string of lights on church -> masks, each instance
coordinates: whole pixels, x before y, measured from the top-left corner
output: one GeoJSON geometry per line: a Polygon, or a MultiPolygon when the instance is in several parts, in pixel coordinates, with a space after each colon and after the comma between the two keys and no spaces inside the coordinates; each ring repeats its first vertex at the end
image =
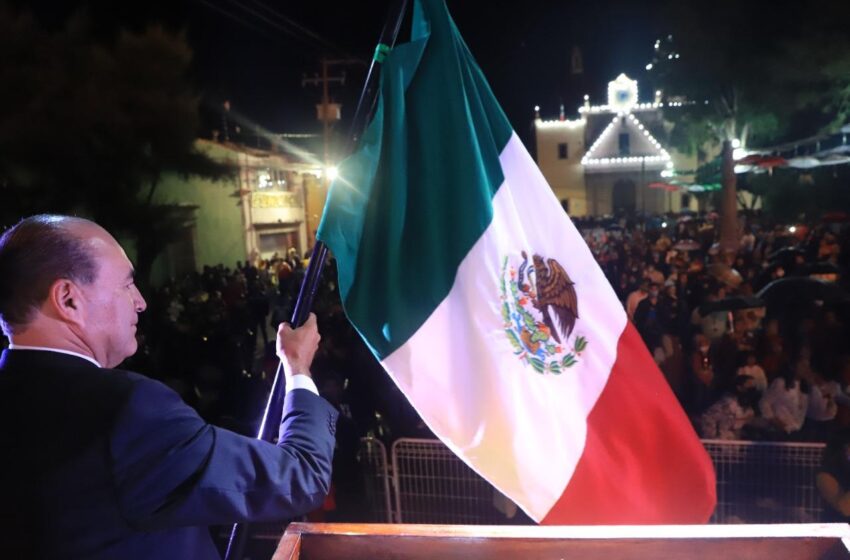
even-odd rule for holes
{"type": "Polygon", "coordinates": [[[540,107],[535,107],[535,133],[538,165],[564,207],[573,216],[596,215],[611,215],[621,212],[651,213],[676,212],[686,209],[698,210],[698,202],[688,190],[675,187],[668,182],[677,170],[692,170],[697,168],[696,155],[681,154],[664,145],[672,127],[663,120],[662,109],[682,106],[685,102],[677,100],[662,102],[661,91],[655,91],[652,102],[639,102],[637,82],[622,74],[608,84],[607,104],[592,105],[589,96],[585,96],[583,106],[578,108],[578,119],[566,119],[562,108],[558,119],[545,120],[540,117],[540,107]]]}

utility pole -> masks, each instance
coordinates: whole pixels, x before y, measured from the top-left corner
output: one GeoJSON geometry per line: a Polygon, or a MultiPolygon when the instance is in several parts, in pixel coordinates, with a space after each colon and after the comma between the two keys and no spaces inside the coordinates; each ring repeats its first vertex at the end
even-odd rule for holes
{"type": "Polygon", "coordinates": [[[326,167],[330,164],[330,132],[332,123],[340,119],[340,105],[335,103],[330,103],[329,86],[332,82],[344,86],[346,77],[344,72],[339,75],[333,76],[329,76],[329,70],[332,65],[343,64],[350,62],[343,60],[331,60],[324,57],[321,61],[321,75],[316,74],[313,78],[302,77],[302,87],[309,85],[322,87],[322,100],[321,104],[317,106],[318,119],[323,122],[323,136],[324,152],[323,162],[326,167]]]}
{"type": "MultiPolygon", "coordinates": [[[[322,58],[321,63],[321,75],[317,74],[313,78],[302,77],[302,87],[309,85],[322,87],[322,103],[316,107],[318,118],[323,124],[323,184],[326,193],[329,185],[328,169],[332,166],[330,151],[331,137],[331,125],[341,118],[341,104],[330,102],[329,87],[332,83],[344,85],[346,77],[345,72],[333,76],[329,75],[331,66],[339,65],[362,64],[362,61],[354,59],[334,59],[322,58]]],[[[305,206],[306,224],[308,228],[308,237],[312,236],[317,224],[313,227],[308,209],[309,194],[305,182],[305,206]]]]}

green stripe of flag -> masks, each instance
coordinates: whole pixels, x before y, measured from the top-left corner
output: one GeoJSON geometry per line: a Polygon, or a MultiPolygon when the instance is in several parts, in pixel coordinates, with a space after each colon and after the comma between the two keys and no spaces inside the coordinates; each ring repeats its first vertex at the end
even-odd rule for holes
{"type": "Polygon", "coordinates": [[[504,179],[498,156],[512,135],[511,127],[449,15],[443,0],[416,1],[411,41],[394,49],[383,65],[377,111],[355,154],[340,165],[340,176],[332,186],[317,237],[328,245],[338,261],[340,292],[348,317],[381,360],[405,343],[449,293],[461,262],[492,220],[492,198],[504,179]]]}

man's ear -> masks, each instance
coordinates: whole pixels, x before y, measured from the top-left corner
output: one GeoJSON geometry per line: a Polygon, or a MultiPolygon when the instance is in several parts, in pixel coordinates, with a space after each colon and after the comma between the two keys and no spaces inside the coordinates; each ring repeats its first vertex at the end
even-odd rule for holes
{"type": "Polygon", "coordinates": [[[83,326],[85,318],[84,301],[79,286],[71,280],[67,279],[57,279],[50,287],[47,300],[44,305],[48,308],[44,310],[56,318],[63,321],[81,326],[83,326]]]}

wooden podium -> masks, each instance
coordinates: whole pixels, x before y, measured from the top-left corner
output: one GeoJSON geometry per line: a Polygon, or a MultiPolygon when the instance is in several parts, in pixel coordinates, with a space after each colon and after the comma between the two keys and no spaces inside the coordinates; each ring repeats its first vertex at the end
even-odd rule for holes
{"type": "Polygon", "coordinates": [[[531,559],[564,560],[709,559],[716,560],[762,559],[825,560],[850,559],[850,524],[711,525],[691,526],[504,526],[377,524],[329,524],[293,523],[288,527],[277,548],[272,560],[381,560],[420,560],[531,559]]]}

